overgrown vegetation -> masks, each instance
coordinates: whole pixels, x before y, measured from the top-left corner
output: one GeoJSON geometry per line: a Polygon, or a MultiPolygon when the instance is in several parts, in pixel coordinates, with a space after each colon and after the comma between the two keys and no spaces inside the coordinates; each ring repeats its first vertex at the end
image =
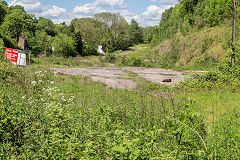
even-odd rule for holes
{"type": "Polygon", "coordinates": [[[240,155],[240,109],[239,105],[240,73],[240,65],[239,54],[236,54],[236,63],[232,64],[229,57],[225,60],[223,54],[212,55],[222,49],[226,50],[230,47],[228,19],[230,15],[231,5],[230,0],[211,1],[185,0],[165,12],[159,27],[149,27],[142,30],[134,20],[130,26],[124,18],[116,14],[108,13],[97,14],[94,18],[74,19],[69,27],[64,23],[56,25],[50,20],[43,18],[37,19],[27,14],[21,6],[7,7],[6,1],[0,1],[0,53],[3,53],[2,47],[9,47],[16,48],[18,35],[23,33],[28,37],[33,54],[40,54],[54,55],[49,58],[40,56],[33,59],[34,63],[33,67],[19,68],[4,60],[3,54],[0,54],[0,159],[238,159],[240,155]],[[197,75],[193,75],[187,80],[172,88],[145,81],[138,77],[131,77],[140,84],[135,90],[121,90],[109,88],[86,77],[60,75],[48,69],[57,65],[74,67],[93,66],[97,63],[105,65],[104,61],[121,65],[144,67],[161,67],[172,68],[178,66],[185,66],[196,67],[203,66],[209,69],[218,66],[215,70],[197,75]],[[92,59],[72,58],[78,55],[85,56],[97,54],[96,49],[100,43],[107,52],[106,57],[92,57],[92,59]],[[132,47],[130,52],[114,51],[128,49],[132,44],[149,43],[151,40],[153,45],[161,42],[160,48],[150,48],[148,44],[143,44],[132,47]]]}
{"type": "MultiPolygon", "coordinates": [[[[7,62],[1,61],[0,74],[1,82],[0,98],[1,114],[0,159],[12,158],[23,159],[47,159],[51,158],[62,159],[150,159],[200,159],[215,158],[237,159],[239,155],[239,103],[237,98],[239,94],[237,89],[239,81],[234,84],[228,84],[229,88],[217,87],[203,87],[191,86],[192,81],[186,82],[182,87],[176,88],[163,87],[157,84],[146,82],[140,84],[137,91],[119,90],[108,88],[102,84],[94,82],[85,77],[65,76],[59,75],[40,66],[26,69],[18,68],[7,62]]],[[[206,86],[204,81],[198,81],[199,86],[206,86]]],[[[213,78],[205,83],[214,84],[213,78]]],[[[218,82],[223,84],[223,80],[218,82]]]]}

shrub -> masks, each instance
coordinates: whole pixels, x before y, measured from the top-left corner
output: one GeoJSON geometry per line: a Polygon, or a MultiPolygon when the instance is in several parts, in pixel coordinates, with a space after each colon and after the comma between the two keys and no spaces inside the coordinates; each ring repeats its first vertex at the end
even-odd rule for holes
{"type": "Polygon", "coordinates": [[[4,43],[2,38],[0,38],[0,62],[4,57],[4,43]]]}
{"type": "Polygon", "coordinates": [[[6,36],[3,37],[4,46],[8,48],[18,49],[18,46],[16,40],[13,39],[6,36]]]}
{"type": "Polygon", "coordinates": [[[82,55],[85,56],[94,55],[98,55],[98,53],[95,46],[87,44],[83,45],[83,51],[82,55]]]}
{"type": "Polygon", "coordinates": [[[117,59],[115,53],[107,53],[106,56],[105,61],[111,63],[115,63],[116,59],[117,59]]]}
{"type": "Polygon", "coordinates": [[[73,38],[65,34],[60,34],[54,38],[53,43],[52,45],[54,49],[53,48],[53,53],[57,55],[64,56],[64,57],[75,56],[77,55],[77,52],[75,46],[75,42],[73,38]]]}

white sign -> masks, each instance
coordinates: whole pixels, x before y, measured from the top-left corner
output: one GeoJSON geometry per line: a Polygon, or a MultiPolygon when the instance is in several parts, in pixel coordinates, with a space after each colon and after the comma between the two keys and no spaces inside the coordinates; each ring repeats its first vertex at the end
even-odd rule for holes
{"type": "Polygon", "coordinates": [[[18,56],[17,65],[22,66],[26,66],[26,54],[24,53],[18,53],[18,56]]]}

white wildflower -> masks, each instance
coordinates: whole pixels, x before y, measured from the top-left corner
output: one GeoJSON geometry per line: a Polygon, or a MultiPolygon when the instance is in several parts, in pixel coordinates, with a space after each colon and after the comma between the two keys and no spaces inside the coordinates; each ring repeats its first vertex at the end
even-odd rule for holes
{"type": "Polygon", "coordinates": [[[34,85],[38,82],[35,81],[32,81],[31,84],[34,85]]]}
{"type": "Polygon", "coordinates": [[[62,101],[66,101],[64,96],[62,96],[61,99],[62,101]]]}

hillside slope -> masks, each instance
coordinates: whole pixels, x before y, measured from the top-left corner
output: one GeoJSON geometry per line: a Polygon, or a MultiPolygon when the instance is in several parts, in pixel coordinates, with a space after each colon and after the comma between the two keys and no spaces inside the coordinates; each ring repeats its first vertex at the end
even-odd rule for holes
{"type": "MultiPolygon", "coordinates": [[[[175,6],[165,11],[162,16],[162,19],[158,27],[158,33],[154,37],[151,43],[155,48],[151,50],[155,53],[152,55],[161,55],[157,58],[160,63],[160,66],[166,67],[179,66],[196,66],[200,67],[203,66],[208,67],[215,66],[219,62],[223,61],[231,50],[232,21],[233,7],[233,2],[230,0],[219,0],[215,1],[209,0],[182,0],[175,6]]],[[[239,30],[239,11],[238,6],[237,11],[237,30],[239,30]]],[[[239,37],[237,37],[237,42],[239,42],[239,37]]]]}
{"type": "Polygon", "coordinates": [[[213,27],[207,27],[199,31],[192,32],[192,33],[184,36],[181,32],[176,33],[174,37],[170,39],[164,41],[152,48],[151,52],[154,52],[155,56],[156,54],[160,55],[154,57],[159,57],[159,61],[162,66],[176,65],[179,66],[184,66],[203,67],[201,66],[210,67],[215,66],[217,63],[222,62],[226,59],[228,55],[231,50],[231,26],[228,21],[228,23],[213,27]]]}

